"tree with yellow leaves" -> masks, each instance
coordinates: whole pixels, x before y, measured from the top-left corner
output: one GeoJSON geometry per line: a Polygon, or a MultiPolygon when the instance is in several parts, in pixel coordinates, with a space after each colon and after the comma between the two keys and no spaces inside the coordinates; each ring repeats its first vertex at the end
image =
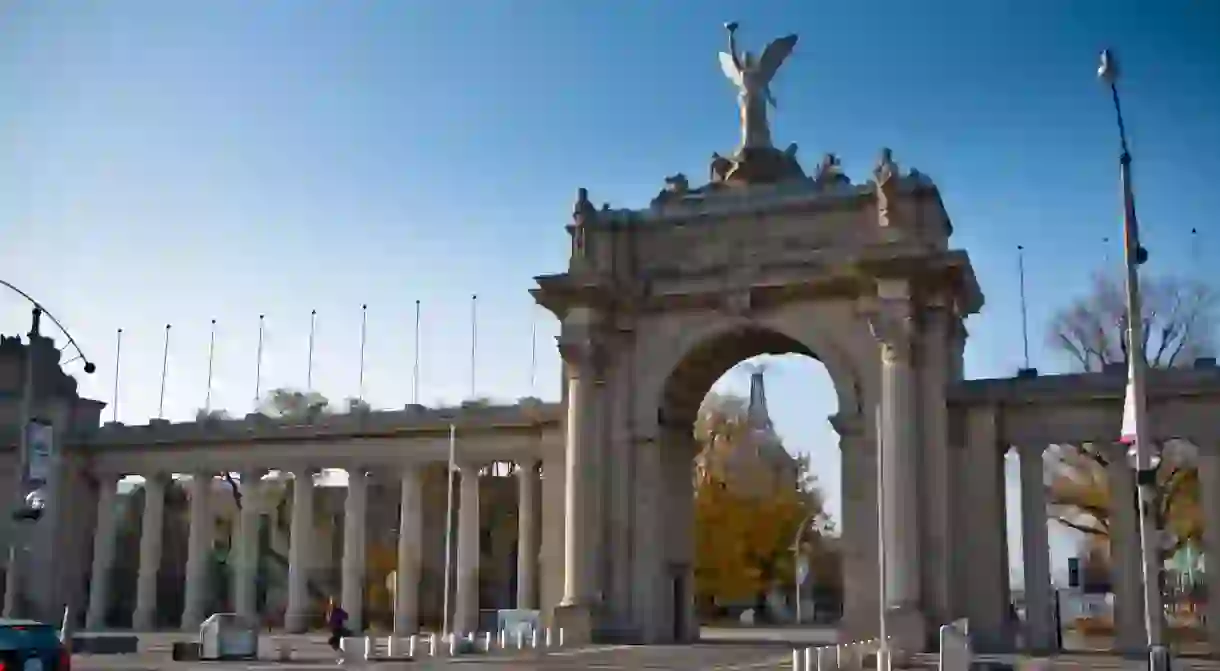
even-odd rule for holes
{"type": "Polygon", "coordinates": [[[813,533],[805,533],[802,551],[824,574],[820,577],[838,579],[837,560],[831,558],[832,546],[821,537],[831,531],[814,478],[808,472],[808,460],[787,458],[787,463],[770,463],[749,447],[750,433],[743,399],[710,393],[701,409],[695,432],[703,448],[697,461],[695,476],[696,596],[704,611],[729,603],[758,603],[769,590],[781,585],[791,585],[794,573],[792,544],[802,523],[812,523],[813,533]]]}

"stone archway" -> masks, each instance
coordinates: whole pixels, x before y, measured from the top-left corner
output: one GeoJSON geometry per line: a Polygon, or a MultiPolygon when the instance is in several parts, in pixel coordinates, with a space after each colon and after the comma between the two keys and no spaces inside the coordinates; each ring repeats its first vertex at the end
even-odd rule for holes
{"type": "MultiPolygon", "coordinates": [[[[708,334],[685,351],[665,377],[656,411],[660,438],[648,448],[657,453],[651,458],[661,465],[662,501],[656,512],[661,528],[662,556],[655,560],[665,567],[662,579],[664,594],[673,597],[656,602],[654,616],[663,623],[657,627],[658,633],[667,633],[672,628],[676,640],[693,640],[699,635],[693,597],[695,556],[694,525],[694,489],[691,474],[692,461],[701,447],[695,439],[693,429],[701,403],[717,379],[737,364],[759,355],[770,354],[800,354],[823,363],[836,391],[836,404],[840,404],[844,412],[832,414],[835,418],[860,416],[859,381],[855,366],[849,364],[841,349],[819,338],[832,355],[824,358],[806,343],[760,320],[743,320],[708,334]]],[[[853,612],[862,610],[855,605],[861,600],[876,604],[875,582],[855,580],[851,598],[853,612]]],[[[875,545],[856,534],[843,536],[849,554],[875,557],[875,545]]],[[[856,520],[876,517],[875,500],[856,499],[845,515],[856,520]]],[[[859,454],[841,462],[844,466],[859,464],[859,454]]],[[[854,479],[844,471],[843,481],[854,479]]]]}
{"type": "Polygon", "coordinates": [[[688,485],[693,445],[692,420],[700,400],[717,377],[742,359],[767,352],[798,352],[819,358],[834,381],[840,412],[831,419],[842,445],[846,601],[842,636],[860,641],[879,630],[878,509],[887,519],[887,626],[909,648],[925,648],[926,635],[952,614],[947,384],[960,378],[964,335],[962,319],[982,305],[966,253],[947,248],[951,228],[935,185],[919,172],[902,175],[886,151],[872,181],[856,187],[840,174],[833,185],[817,179],[794,180],[784,187],[749,185],[671,194],[643,210],[595,209],[581,189],[571,224],[572,252],[567,273],[538,277],[534,297],[562,321],[559,345],[565,368],[566,442],[563,600],[554,605],[556,622],[574,636],[647,642],[694,638],[693,620],[669,608],[675,578],[689,567],[682,560],[682,535],[662,523],[667,506],[683,517],[672,497],[681,476],[688,485]],[[876,503],[878,427],[887,471],[881,504],[876,503]]]}

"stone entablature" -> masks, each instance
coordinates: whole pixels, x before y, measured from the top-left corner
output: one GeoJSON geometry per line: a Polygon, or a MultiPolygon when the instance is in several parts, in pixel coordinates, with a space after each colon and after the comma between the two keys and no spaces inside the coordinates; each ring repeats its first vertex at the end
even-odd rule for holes
{"type": "Polygon", "coordinates": [[[935,184],[925,175],[912,171],[909,175],[893,177],[885,210],[879,206],[881,189],[877,184],[821,183],[811,179],[711,192],[677,193],[647,209],[595,209],[582,191],[570,228],[573,238],[573,271],[605,275],[642,272],[652,277],[696,276],[744,266],[775,267],[843,260],[845,252],[858,252],[869,246],[894,243],[915,245],[921,253],[947,250],[952,227],[935,184]]]}
{"type": "MultiPolygon", "coordinates": [[[[1120,432],[1127,375],[1125,366],[1102,373],[1068,374],[961,381],[950,386],[947,393],[949,408],[955,418],[964,422],[970,411],[989,410],[996,412],[997,442],[998,447],[1068,443],[1111,443],[1117,441],[1120,432]]],[[[1148,370],[1147,389],[1151,434],[1154,440],[1185,439],[1206,450],[1220,444],[1220,422],[1216,422],[1216,409],[1220,407],[1220,369],[1213,360],[1203,359],[1190,369],[1148,370]]]]}
{"type": "Polygon", "coordinates": [[[422,406],[408,406],[404,409],[322,415],[312,422],[279,419],[256,413],[241,419],[174,422],[154,420],[145,425],[128,425],[108,423],[91,434],[69,443],[69,449],[80,449],[177,444],[199,445],[257,441],[340,441],[375,438],[408,438],[412,436],[447,436],[451,423],[461,436],[472,431],[485,433],[493,430],[501,434],[516,429],[528,434],[557,426],[562,415],[560,404],[527,400],[514,405],[476,406],[429,408],[422,406]]]}

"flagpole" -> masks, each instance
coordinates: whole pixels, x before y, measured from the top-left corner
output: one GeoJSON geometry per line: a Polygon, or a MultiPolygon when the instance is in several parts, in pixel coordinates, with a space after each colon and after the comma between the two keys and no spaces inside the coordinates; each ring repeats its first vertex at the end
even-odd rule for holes
{"type": "Polygon", "coordinates": [[[254,397],[254,406],[257,410],[261,395],[261,362],[263,353],[264,337],[264,325],[265,315],[260,313],[258,323],[258,338],[256,356],[256,373],[254,397]]]}
{"type": "Polygon", "coordinates": [[[360,354],[359,369],[358,392],[358,400],[362,403],[364,399],[364,373],[365,353],[367,333],[367,304],[362,304],[360,339],[360,354]]]}
{"type": "Polygon", "coordinates": [[[1017,245],[1018,257],[1018,264],[1021,318],[1023,343],[1024,369],[1029,371],[1030,367],[1028,328],[1028,318],[1025,279],[1024,252],[1023,245],[1017,245]]]}
{"type": "Polygon", "coordinates": [[[211,408],[211,397],[213,374],[214,355],[215,345],[216,319],[212,319],[208,359],[207,378],[207,385],[205,399],[205,412],[209,412],[211,408]]]}
{"type": "Polygon", "coordinates": [[[412,381],[412,404],[419,404],[420,355],[420,329],[421,307],[421,301],[417,299],[415,303],[414,344],[414,359],[412,381]]]}
{"type": "Polygon", "coordinates": [[[313,388],[312,384],[313,362],[313,356],[315,341],[317,311],[315,309],[311,311],[308,347],[307,380],[307,391],[312,392],[313,388]]]}
{"type": "Polygon", "coordinates": [[[158,412],[158,419],[164,419],[164,401],[166,386],[168,367],[168,354],[171,324],[166,324],[164,333],[163,356],[160,385],[160,390],[158,412]]]}
{"type": "Polygon", "coordinates": [[[477,294],[472,294],[471,299],[471,339],[470,362],[470,400],[474,400],[476,396],[476,380],[477,334],[477,294]]]}
{"type": "Polygon", "coordinates": [[[121,360],[122,328],[118,328],[116,334],[116,341],[113,391],[112,398],[112,421],[118,423],[119,398],[120,360],[121,360]]]}
{"type": "Polygon", "coordinates": [[[450,593],[452,581],[452,529],[454,501],[454,473],[456,465],[456,429],[454,424],[449,425],[449,450],[448,461],[446,518],[444,533],[445,552],[444,569],[444,577],[442,639],[450,633],[450,593]]]}
{"type": "Polygon", "coordinates": [[[1127,324],[1129,372],[1121,440],[1126,444],[1134,443],[1128,454],[1134,457],[1138,488],[1139,528],[1144,586],[1144,620],[1149,668],[1155,670],[1168,669],[1170,665],[1168,650],[1163,644],[1162,631],[1164,620],[1160,589],[1160,547],[1154,540],[1159,537],[1153,509],[1157,500],[1157,486],[1156,477],[1159,460],[1155,458],[1148,431],[1147,402],[1145,382],[1147,364],[1144,351],[1143,320],[1138,267],[1147,260],[1147,251],[1140,244],[1131,173],[1132,158],[1128,146],[1117,86],[1118,66],[1111,51],[1102,51],[1098,75],[1110,88],[1121,143],[1120,176],[1123,202],[1124,254],[1126,278],[1127,324]]]}
{"type": "Polygon", "coordinates": [[[531,396],[536,396],[536,379],[537,357],[537,308],[531,304],[531,345],[530,356],[529,387],[531,396]]]}

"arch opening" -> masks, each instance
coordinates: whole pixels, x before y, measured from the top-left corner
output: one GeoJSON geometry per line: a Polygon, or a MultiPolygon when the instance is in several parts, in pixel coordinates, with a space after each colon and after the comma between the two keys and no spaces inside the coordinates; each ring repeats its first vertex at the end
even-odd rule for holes
{"type": "Polygon", "coordinates": [[[799,340],[773,329],[752,325],[724,331],[691,347],[665,379],[657,415],[665,437],[660,443],[666,490],[670,492],[673,512],[666,521],[674,638],[718,637],[718,625],[745,622],[787,624],[799,620],[807,626],[824,625],[827,640],[835,638],[834,626],[843,611],[842,536],[840,532],[842,467],[838,435],[828,420],[840,411],[841,385],[855,382],[836,378],[813,349],[799,340]]]}

